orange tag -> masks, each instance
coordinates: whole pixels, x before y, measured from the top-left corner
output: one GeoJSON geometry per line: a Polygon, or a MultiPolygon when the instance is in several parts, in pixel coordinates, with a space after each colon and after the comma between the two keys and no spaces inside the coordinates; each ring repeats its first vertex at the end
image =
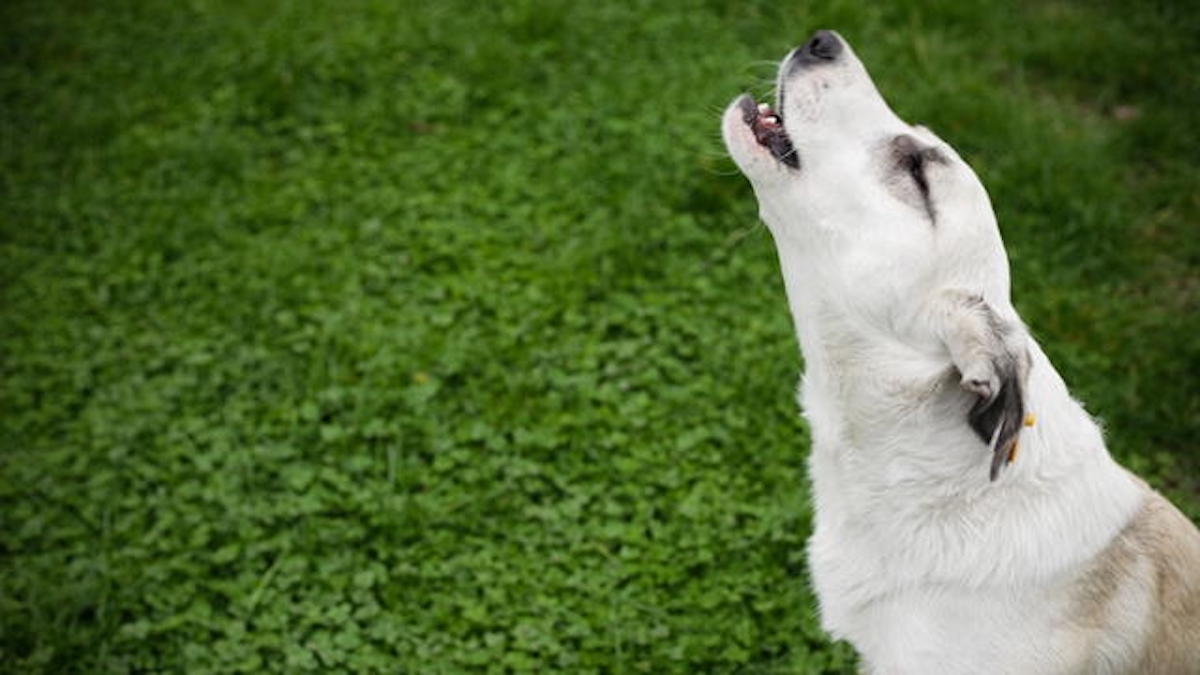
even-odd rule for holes
{"type": "Polygon", "coordinates": [[[1019,451],[1019,439],[1014,441],[1012,447],[1007,458],[1007,463],[1009,464],[1013,463],[1016,459],[1019,451]]]}
{"type": "Polygon", "coordinates": [[[1023,423],[1025,427],[1032,427],[1036,422],[1036,415],[1031,412],[1026,414],[1023,423]]]}

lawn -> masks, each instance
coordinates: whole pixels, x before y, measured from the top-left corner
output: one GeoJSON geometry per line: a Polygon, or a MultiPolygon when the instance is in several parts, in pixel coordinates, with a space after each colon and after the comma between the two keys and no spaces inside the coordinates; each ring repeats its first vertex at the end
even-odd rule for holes
{"type": "Polygon", "coordinates": [[[1105,422],[1112,452],[1200,518],[1200,163],[1200,37],[1197,16],[1151,3],[820,2],[306,2],[13,0],[0,6],[0,670],[12,672],[637,672],[839,673],[854,667],[851,650],[820,633],[802,556],[811,518],[804,468],[809,443],[793,397],[800,366],[773,249],[748,186],[722,152],[717,115],[740,90],[768,93],[775,59],[820,26],[847,36],[901,116],[930,125],[972,163],[991,192],[1011,258],[1016,304],[1078,397],[1105,422]]]}

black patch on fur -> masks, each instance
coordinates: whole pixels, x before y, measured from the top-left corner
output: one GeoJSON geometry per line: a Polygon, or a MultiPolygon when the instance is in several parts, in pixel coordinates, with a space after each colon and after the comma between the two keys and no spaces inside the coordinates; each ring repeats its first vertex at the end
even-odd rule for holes
{"type": "Polygon", "coordinates": [[[999,391],[989,399],[980,398],[968,412],[968,421],[973,430],[993,452],[989,475],[990,480],[994,481],[1010,455],[1017,440],[1025,419],[1024,393],[1018,366],[1014,361],[1006,364],[996,364],[1001,380],[999,391]]]}
{"type": "MultiPolygon", "coordinates": [[[[911,135],[901,134],[890,140],[890,152],[892,156],[891,169],[905,174],[910,185],[916,187],[920,199],[920,203],[931,223],[936,224],[936,211],[927,172],[927,168],[930,163],[946,163],[946,157],[935,147],[924,145],[911,135]]],[[[905,201],[915,201],[906,198],[905,201]]]]}

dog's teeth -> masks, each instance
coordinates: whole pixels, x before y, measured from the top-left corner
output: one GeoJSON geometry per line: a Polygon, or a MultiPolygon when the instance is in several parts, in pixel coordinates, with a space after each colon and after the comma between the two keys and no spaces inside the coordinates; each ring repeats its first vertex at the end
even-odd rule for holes
{"type": "Polygon", "coordinates": [[[769,104],[765,103],[760,103],[758,106],[758,110],[760,114],[766,115],[770,113],[770,108],[769,104]]]}
{"type": "Polygon", "coordinates": [[[768,115],[763,118],[763,123],[767,125],[772,126],[777,125],[779,121],[778,118],[772,115],[768,115]]]}

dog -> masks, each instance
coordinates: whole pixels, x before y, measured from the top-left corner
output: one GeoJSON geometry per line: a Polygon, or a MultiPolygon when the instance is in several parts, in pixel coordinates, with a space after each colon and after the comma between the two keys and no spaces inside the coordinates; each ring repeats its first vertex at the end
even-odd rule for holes
{"type": "Polygon", "coordinates": [[[806,552],[824,630],[856,647],[865,672],[883,674],[1200,673],[1200,531],[1169,502],[1110,458],[1098,426],[1074,398],[1011,304],[1008,261],[987,192],[975,174],[952,148],[926,128],[907,124],[890,109],[848,43],[833,31],[819,31],[780,62],[775,104],[758,103],[746,94],[734,100],[722,117],[722,134],[730,155],[751,185],[774,242],[805,366],[798,396],[813,437],[808,465],[816,516],[806,552]]]}

